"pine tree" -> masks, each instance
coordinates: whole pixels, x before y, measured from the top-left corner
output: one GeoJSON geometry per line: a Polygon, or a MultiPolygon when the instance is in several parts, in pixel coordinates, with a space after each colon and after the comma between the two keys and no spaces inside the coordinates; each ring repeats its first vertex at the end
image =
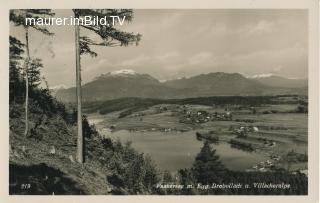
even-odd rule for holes
{"type": "Polygon", "coordinates": [[[207,140],[205,142],[200,152],[196,157],[192,170],[195,177],[199,183],[205,184],[209,184],[221,182],[226,171],[226,169],[222,163],[221,164],[220,158],[217,154],[216,156],[216,150],[212,149],[212,148],[207,140]]]}
{"type": "Polygon", "coordinates": [[[35,59],[30,60],[29,68],[28,69],[28,73],[29,87],[34,88],[38,86],[41,82],[41,74],[40,69],[43,68],[42,60],[37,58],[35,59]]]}
{"type": "Polygon", "coordinates": [[[10,45],[9,48],[9,99],[10,103],[15,100],[15,99],[18,95],[17,94],[22,91],[22,85],[21,70],[21,66],[20,61],[24,58],[21,56],[24,52],[23,47],[24,49],[24,44],[16,38],[11,36],[9,38],[10,45]]]}
{"type": "Polygon", "coordinates": [[[33,29],[42,33],[46,35],[53,35],[46,27],[37,25],[38,24],[28,24],[27,26],[26,19],[28,18],[32,18],[36,20],[40,18],[50,17],[54,15],[54,13],[52,13],[50,9],[19,9],[15,10],[10,10],[10,21],[14,23],[17,26],[21,26],[25,29],[25,33],[26,57],[24,66],[26,94],[25,95],[25,133],[24,131],[25,136],[28,136],[29,131],[28,122],[29,124],[28,115],[28,111],[29,89],[28,70],[30,63],[29,41],[29,28],[33,28],[33,29]]]}
{"type": "MultiPolygon", "coordinates": [[[[82,95],[81,88],[81,69],[80,56],[84,54],[88,54],[94,57],[98,55],[91,48],[91,46],[104,46],[108,47],[123,46],[127,46],[133,44],[137,45],[140,40],[141,36],[140,34],[135,34],[121,31],[114,27],[110,21],[108,25],[75,25],[75,39],[76,61],[76,80],[77,102],[77,124],[78,128],[77,149],[77,159],[79,163],[84,163],[83,148],[84,145],[83,140],[82,117],[82,104],[81,99],[82,95]],[[80,28],[85,29],[94,33],[100,37],[101,41],[95,41],[86,36],[80,36],[80,28]]],[[[97,16],[101,18],[107,17],[107,19],[111,19],[110,16],[118,16],[128,22],[132,21],[133,17],[133,11],[130,9],[74,9],[74,18],[80,18],[86,16],[97,16]]]]}

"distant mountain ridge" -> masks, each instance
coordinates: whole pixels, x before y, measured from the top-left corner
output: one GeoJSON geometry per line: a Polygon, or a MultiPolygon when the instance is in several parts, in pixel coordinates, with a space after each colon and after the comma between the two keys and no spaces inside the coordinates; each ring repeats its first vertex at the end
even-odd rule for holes
{"type": "MultiPolygon", "coordinates": [[[[100,101],[109,100],[127,97],[154,98],[161,98],[165,99],[176,98],[202,97],[211,96],[242,96],[253,95],[257,96],[262,95],[293,94],[306,94],[307,87],[301,82],[297,82],[290,86],[291,79],[284,78],[281,84],[281,77],[273,78],[268,77],[249,79],[238,73],[230,73],[218,72],[198,75],[189,78],[185,78],[161,82],[155,78],[147,74],[141,74],[129,69],[116,71],[107,73],[95,78],[93,81],[87,83],[82,86],[82,98],[84,102],[93,101],[100,101]],[[280,86],[274,85],[279,84],[280,86]]],[[[56,97],[63,102],[72,102],[76,101],[75,87],[65,89],[59,89],[56,93],[56,97]]]]}
{"type": "MultiPolygon", "coordinates": [[[[166,95],[166,99],[174,95],[170,95],[175,93],[175,91],[168,87],[166,87],[156,79],[147,74],[142,74],[125,71],[121,72],[111,72],[97,77],[92,81],[83,85],[82,88],[82,97],[83,101],[98,101],[114,99],[125,97],[145,97],[158,98],[162,95],[166,95]]],[[[75,92],[75,87],[61,90],[56,93],[56,97],[60,100],[66,102],[71,102],[75,101],[76,97],[75,92]]]]}
{"type": "Polygon", "coordinates": [[[253,78],[254,80],[258,81],[263,84],[266,85],[274,87],[278,87],[293,88],[300,88],[307,87],[308,85],[308,80],[306,79],[292,79],[274,75],[271,75],[267,77],[253,78]]]}
{"type": "Polygon", "coordinates": [[[211,95],[209,96],[216,95],[243,95],[241,94],[250,95],[254,95],[259,94],[262,88],[268,88],[263,85],[255,81],[246,78],[238,73],[229,73],[217,72],[215,73],[203,74],[195,76],[190,78],[186,78],[175,80],[165,82],[164,84],[169,87],[178,88],[186,88],[194,91],[201,92],[201,95],[211,95]]]}

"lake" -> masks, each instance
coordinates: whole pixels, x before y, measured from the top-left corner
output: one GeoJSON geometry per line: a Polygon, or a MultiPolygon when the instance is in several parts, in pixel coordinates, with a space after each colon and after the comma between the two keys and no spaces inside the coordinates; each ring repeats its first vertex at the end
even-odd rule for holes
{"type": "MultiPolygon", "coordinates": [[[[187,168],[191,167],[203,144],[202,142],[197,140],[195,135],[195,131],[183,132],[184,133],[168,132],[160,132],[156,131],[148,132],[130,132],[126,130],[120,130],[120,131],[104,133],[102,134],[115,140],[119,139],[121,142],[131,141],[133,146],[136,150],[145,154],[149,154],[159,168],[163,170],[176,171],[183,168],[187,168]]],[[[223,164],[229,169],[242,171],[249,168],[258,163],[267,159],[267,157],[256,153],[248,152],[233,148],[231,148],[229,144],[221,141],[220,144],[212,146],[220,157],[223,164]]]]}

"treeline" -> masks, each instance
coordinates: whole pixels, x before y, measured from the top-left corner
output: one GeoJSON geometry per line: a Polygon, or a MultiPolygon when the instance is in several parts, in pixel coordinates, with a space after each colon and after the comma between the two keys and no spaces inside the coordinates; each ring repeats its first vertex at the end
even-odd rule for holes
{"type": "Polygon", "coordinates": [[[167,173],[164,180],[168,184],[180,184],[184,186],[182,190],[170,189],[165,189],[164,194],[187,195],[308,195],[308,179],[305,174],[300,173],[294,174],[284,170],[265,172],[252,172],[232,171],[225,168],[216,152],[207,141],[206,141],[198,155],[196,157],[193,166],[189,169],[183,169],[178,172],[178,182],[174,177],[167,173]],[[286,188],[259,188],[258,184],[278,184],[291,185],[286,188]],[[221,185],[237,185],[241,184],[241,187],[219,188],[210,188],[212,184],[221,185]],[[192,188],[187,188],[186,185],[192,185],[192,188]],[[207,186],[208,184],[209,188],[205,188],[202,186],[207,186]],[[245,187],[246,184],[249,187],[245,187]]]}
{"type": "MultiPolygon", "coordinates": [[[[155,105],[162,104],[198,105],[205,105],[210,106],[214,105],[218,106],[235,105],[247,106],[249,107],[260,106],[266,104],[279,104],[285,102],[277,100],[283,96],[279,96],[225,96],[203,97],[196,98],[178,99],[162,99],[140,98],[123,98],[101,102],[88,102],[84,103],[84,111],[88,113],[99,112],[102,114],[112,113],[110,112],[125,110],[123,117],[130,114],[155,105]]],[[[285,103],[299,104],[301,102],[297,100],[298,101],[286,101],[285,103]]],[[[293,98],[296,95],[292,95],[293,98]]]]}
{"type": "Polygon", "coordinates": [[[110,100],[103,102],[84,102],[83,107],[84,111],[88,113],[99,112],[102,114],[105,114],[117,111],[128,109],[136,109],[145,108],[159,104],[164,103],[164,100],[155,99],[135,98],[122,98],[120,99],[110,100]]]}
{"type": "MultiPolygon", "coordinates": [[[[41,76],[41,69],[43,68],[43,64],[41,63],[41,59],[36,58],[31,60],[28,70],[28,81],[29,94],[28,99],[30,107],[29,111],[32,113],[41,114],[45,115],[49,117],[59,114],[66,121],[71,122],[67,111],[65,105],[61,102],[57,101],[51,94],[49,89],[47,85],[44,85],[44,87],[40,87],[41,82],[47,84],[44,77],[41,76]]],[[[25,51],[25,45],[20,41],[16,38],[10,36],[9,41],[10,41],[9,54],[10,52],[9,67],[9,90],[10,118],[23,117],[23,110],[17,108],[13,108],[17,105],[23,105],[25,102],[26,89],[25,82],[25,71],[23,71],[23,59],[22,55],[25,51]]]]}

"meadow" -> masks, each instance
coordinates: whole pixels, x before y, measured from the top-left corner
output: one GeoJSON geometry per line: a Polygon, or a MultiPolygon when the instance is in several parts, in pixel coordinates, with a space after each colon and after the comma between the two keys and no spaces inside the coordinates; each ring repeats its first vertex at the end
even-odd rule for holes
{"type": "MultiPolygon", "coordinates": [[[[307,113],[301,113],[297,112],[298,103],[293,102],[294,100],[287,99],[283,101],[283,98],[266,102],[265,98],[259,105],[239,104],[219,105],[209,104],[190,104],[178,102],[173,103],[169,101],[165,101],[161,103],[157,102],[152,105],[150,103],[142,108],[136,109],[125,116],[121,116],[124,112],[128,112],[128,108],[112,111],[106,114],[89,112],[88,121],[95,125],[103,136],[110,137],[115,140],[128,141],[132,142],[132,146],[140,152],[150,155],[161,169],[173,171],[191,166],[195,156],[199,152],[202,142],[196,139],[196,132],[205,133],[210,132],[219,137],[220,142],[213,145],[225,166],[230,169],[242,171],[247,170],[258,170],[262,168],[266,170],[271,170],[259,165],[263,162],[269,161],[274,168],[295,171],[307,170],[307,150],[308,142],[307,135],[308,117],[307,113]],[[230,143],[231,140],[235,140],[240,143],[245,143],[254,149],[250,152],[245,149],[230,143]],[[246,136],[240,136],[235,132],[241,128],[249,129],[246,136]],[[304,156],[303,161],[288,156],[293,151],[296,157],[304,156]],[[232,113],[232,119],[228,119],[223,117],[228,112],[232,113]],[[205,113],[206,117],[196,114],[200,112],[205,113]],[[254,128],[257,131],[249,131],[254,128]],[[213,118],[215,114],[217,118],[213,118]]],[[[107,108],[112,108],[112,105],[107,108]]]]}

